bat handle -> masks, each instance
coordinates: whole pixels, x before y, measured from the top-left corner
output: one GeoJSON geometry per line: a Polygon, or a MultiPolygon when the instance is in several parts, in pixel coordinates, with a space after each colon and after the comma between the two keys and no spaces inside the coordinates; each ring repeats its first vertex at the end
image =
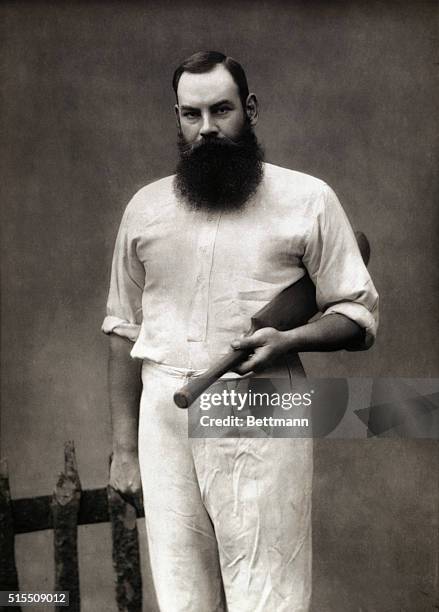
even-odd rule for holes
{"type": "Polygon", "coordinates": [[[175,404],[181,408],[188,408],[206,389],[223,375],[244,361],[249,354],[247,350],[235,350],[226,355],[211,368],[206,371],[202,376],[193,378],[184,386],[176,392],[173,397],[175,404]]]}

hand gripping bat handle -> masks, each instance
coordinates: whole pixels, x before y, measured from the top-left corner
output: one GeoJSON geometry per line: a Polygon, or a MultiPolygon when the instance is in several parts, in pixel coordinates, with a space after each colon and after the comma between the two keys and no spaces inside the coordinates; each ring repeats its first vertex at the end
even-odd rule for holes
{"type": "Polygon", "coordinates": [[[199,377],[193,378],[184,386],[177,391],[173,397],[177,406],[181,408],[188,408],[206,389],[227,372],[242,363],[249,354],[247,350],[236,350],[229,353],[222,358],[211,368],[203,375],[199,377]]]}
{"type": "MultiPolygon", "coordinates": [[[[219,360],[200,377],[192,378],[186,385],[181,388],[174,394],[173,398],[176,405],[181,408],[188,408],[203,392],[228,371],[233,371],[234,368],[244,362],[251,352],[243,349],[239,349],[231,351],[219,360]]],[[[256,314],[251,320],[251,326],[245,335],[251,335],[257,330],[266,326],[265,320],[259,319],[256,314]]]]}

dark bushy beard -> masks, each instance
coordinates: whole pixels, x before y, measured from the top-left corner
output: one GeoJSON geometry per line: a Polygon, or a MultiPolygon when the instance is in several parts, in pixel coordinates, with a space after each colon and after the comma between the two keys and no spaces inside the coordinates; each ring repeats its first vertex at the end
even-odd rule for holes
{"type": "Polygon", "coordinates": [[[178,193],[184,198],[191,208],[198,210],[216,211],[237,210],[241,208],[256,191],[263,177],[263,151],[251,127],[247,123],[239,138],[235,142],[227,138],[209,137],[199,143],[187,145],[180,133],[178,143],[180,158],[176,170],[175,187],[178,193]]]}

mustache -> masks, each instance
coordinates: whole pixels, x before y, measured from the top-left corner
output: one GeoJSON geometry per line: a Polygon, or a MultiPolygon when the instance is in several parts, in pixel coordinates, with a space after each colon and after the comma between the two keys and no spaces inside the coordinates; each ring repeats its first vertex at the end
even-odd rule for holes
{"type": "Polygon", "coordinates": [[[222,137],[212,136],[203,137],[203,140],[197,142],[189,143],[186,142],[181,134],[179,134],[179,149],[182,154],[189,154],[195,151],[213,150],[230,147],[234,149],[239,148],[245,145],[244,140],[241,139],[237,140],[233,140],[225,136],[222,137]]]}

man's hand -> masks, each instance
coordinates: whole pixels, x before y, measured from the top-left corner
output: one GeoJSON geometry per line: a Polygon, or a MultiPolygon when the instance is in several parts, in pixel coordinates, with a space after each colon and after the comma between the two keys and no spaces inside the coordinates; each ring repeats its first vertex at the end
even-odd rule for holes
{"type": "Polygon", "coordinates": [[[263,370],[280,356],[290,351],[298,352],[315,351],[332,351],[346,349],[354,350],[358,347],[363,347],[365,331],[356,323],[342,314],[334,313],[328,316],[324,316],[317,320],[294,329],[281,332],[273,328],[263,328],[255,332],[250,336],[235,340],[231,343],[232,349],[244,349],[252,353],[248,359],[235,369],[237,373],[242,375],[252,371],[263,370]]]}
{"type": "Polygon", "coordinates": [[[251,351],[250,357],[239,366],[235,368],[235,372],[242,375],[252,371],[256,372],[265,368],[290,349],[285,333],[269,327],[255,331],[251,336],[241,338],[233,341],[231,345],[233,349],[242,349],[251,351]]]}
{"type": "Polygon", "coordinates": [[[113,453],[110,469],[110,475],[109,484],[123,496],[132,497],[141,494],[141,485],[140,472],[137,451],[120,451],[113,453]]]}

